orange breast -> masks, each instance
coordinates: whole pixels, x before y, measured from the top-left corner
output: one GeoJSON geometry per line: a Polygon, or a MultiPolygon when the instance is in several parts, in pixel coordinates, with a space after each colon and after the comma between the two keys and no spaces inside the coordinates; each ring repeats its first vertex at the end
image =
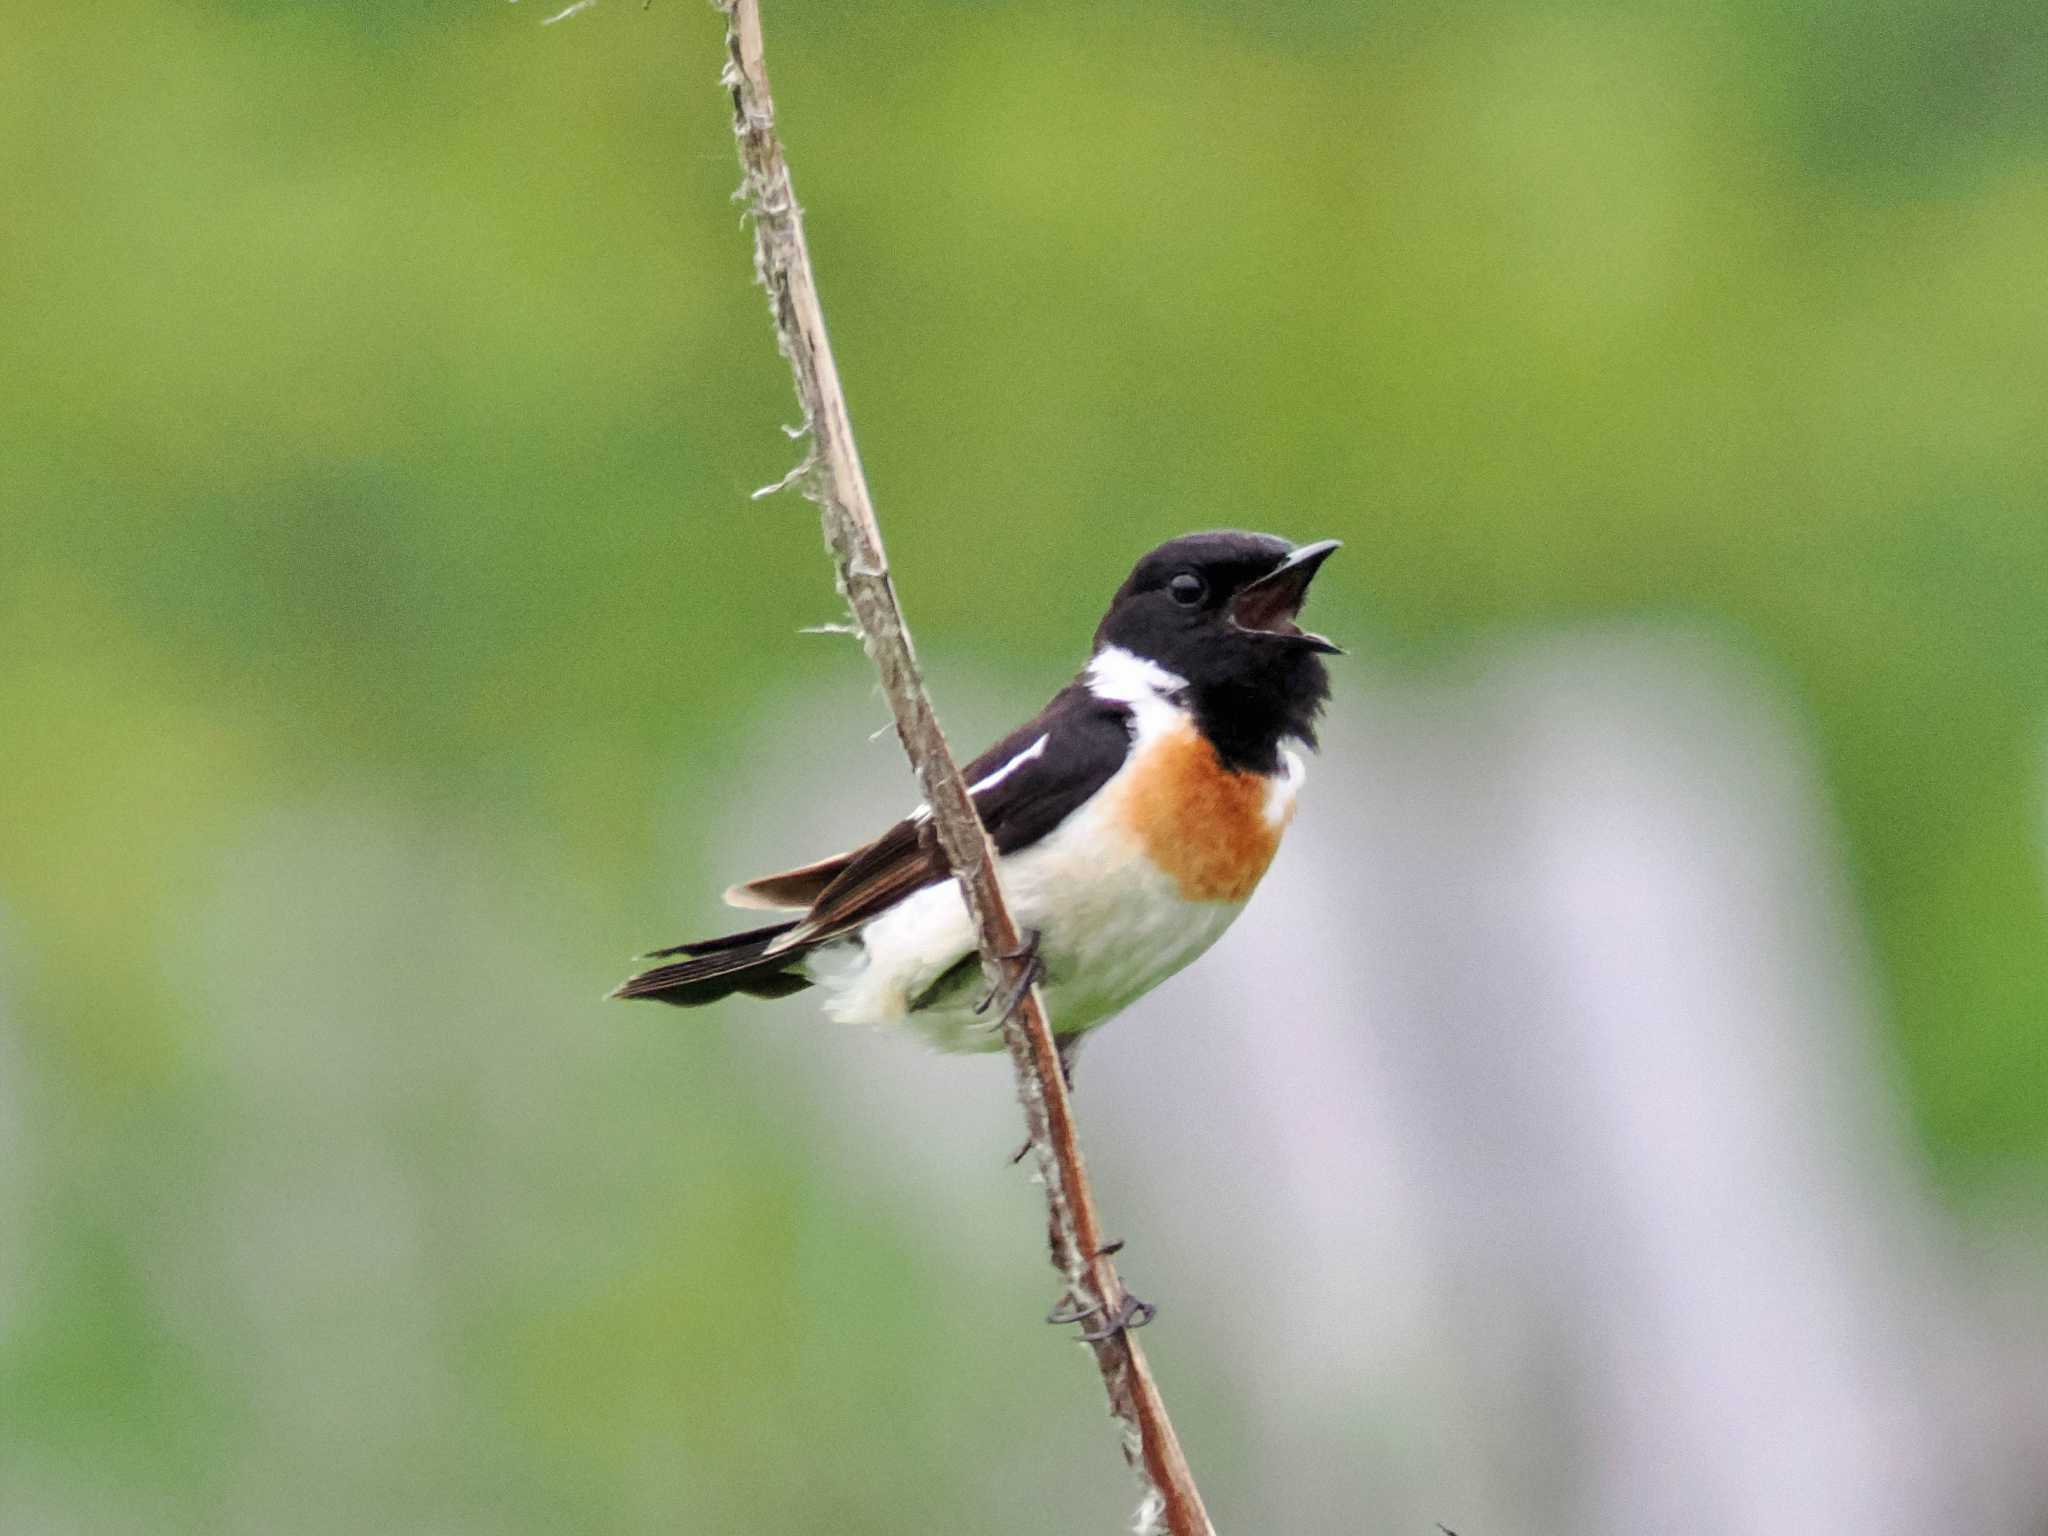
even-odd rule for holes
{"type": "Polygon", "coordinates": [[[1149,858],[1176,881],[1180,894],[1188,900],[1240,902],[1247,899],[1272,860],[1287,818],[1268,821],[1268,780],[1260,774],[1230,771],[1192,724],[1183,723],[1146,746],[1124,780],[1118,812],[1149,858]]]}

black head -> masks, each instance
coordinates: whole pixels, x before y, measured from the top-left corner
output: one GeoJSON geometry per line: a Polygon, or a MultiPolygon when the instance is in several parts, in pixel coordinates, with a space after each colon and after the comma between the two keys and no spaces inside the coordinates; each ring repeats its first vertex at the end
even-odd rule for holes
{"type": "Polygon", "coordinates": [[[1117,592],[1095,636],[1095,652],[1117,646],[1186,681],[1189,706],[1229,767],[1268,771],[1278,766],[1280,742],[1290,735],[1314,745],[1314,724],[1329,691],[1328,675],[1320,655],[1340,649],[1295,623],[1317,568],[1339,546],[1332,540],[1298,547],[1271,535],[1221,530],[1173,539],[1143,557],[1117,592]]]}

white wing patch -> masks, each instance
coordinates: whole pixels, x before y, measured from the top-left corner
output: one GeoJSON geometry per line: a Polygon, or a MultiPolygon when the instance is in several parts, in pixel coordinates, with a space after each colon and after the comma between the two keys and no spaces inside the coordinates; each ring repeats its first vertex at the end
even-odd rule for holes
{"type": "MultiPolygon", "coordinates": [[[[997,769],[969,786],[969,796],[977,795],[1001,782],[1025,764],[1043,755],[1049,742],[1049,734],[1043,734],[1028,747],[997,769]]],[[[928,804],[921,802],[909,812],[909,819],[916,822],[928,820],[931,814],[928,804]]]]}
{"type": "Polygon", "coordinates": [[[1001,782],[1027,763],[1043,755],[1049,742],[1049,734],[1043,734],[1030,745],[1002,766],[969,787],[970,795],[979,794],[1001,782]]]}

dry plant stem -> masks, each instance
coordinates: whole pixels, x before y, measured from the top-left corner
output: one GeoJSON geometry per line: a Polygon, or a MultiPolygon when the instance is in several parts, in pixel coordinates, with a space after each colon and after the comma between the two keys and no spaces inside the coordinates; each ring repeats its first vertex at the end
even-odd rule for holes
{"type": "MultiPolygon", "coordinates": [[[[763,55],[758,0],[717,0],[726,18],[728,58],[722,79],[731,93],[746,200],[755,225],[757,278],[768,294],[780,349],[791,365],[810,440],[809,453],[792,477],[818,504],[841,583],[929,807],[940,844],[963,889],[991,986],[1015,982],[1022,945],[997,881],[994,854],[929,702],[895,593],[826,332],[798,208],[777,134],[763,55]]],[[[1048,1201],[1052,1255],[1077,1308],[1088,1310],[1096,1327],[1119,1316],[1126,1294],[1108,1256],[1080,1153],[1071,1109],[1043,1001],[1033,986],[1003,1028],[1030,1139],[1048,1201]]],[[[1131,1464],[1146,1488],[1140,1526],[1183,1536],[1214,1535],[1143,1352],[1127,1330],[1118,1328],[1091,1344],[1131,1464]]]]}

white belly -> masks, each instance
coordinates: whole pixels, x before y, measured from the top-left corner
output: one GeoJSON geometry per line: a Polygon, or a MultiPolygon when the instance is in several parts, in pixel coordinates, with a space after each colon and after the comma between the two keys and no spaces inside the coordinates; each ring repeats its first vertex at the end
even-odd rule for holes
{"type": "MultiPolygon", "coordinates": [[[[1103,1021],[1208,950],[1243,909],[1242,901],[1189,901],[1109,810],[1115,796],[1102,794],[1039,843],[1000,860],[1000,877],[1019,930],[1037,930],[1046,971],[1044,994],[1056,1033],[1076,1034],[1103,1021]]],[[[861,940],[820,949],[808,961],[809,972],[827,993],[825,1011],[844,1023],[907,1024],[949,1050],[999,1049],[1001,1041],[989,1016],[971,1011],[986,988],[978,972],[938,996],[925,995],[976,946],[958,884],[949,880],[914,894],[862,930],[861,940]]]]}

